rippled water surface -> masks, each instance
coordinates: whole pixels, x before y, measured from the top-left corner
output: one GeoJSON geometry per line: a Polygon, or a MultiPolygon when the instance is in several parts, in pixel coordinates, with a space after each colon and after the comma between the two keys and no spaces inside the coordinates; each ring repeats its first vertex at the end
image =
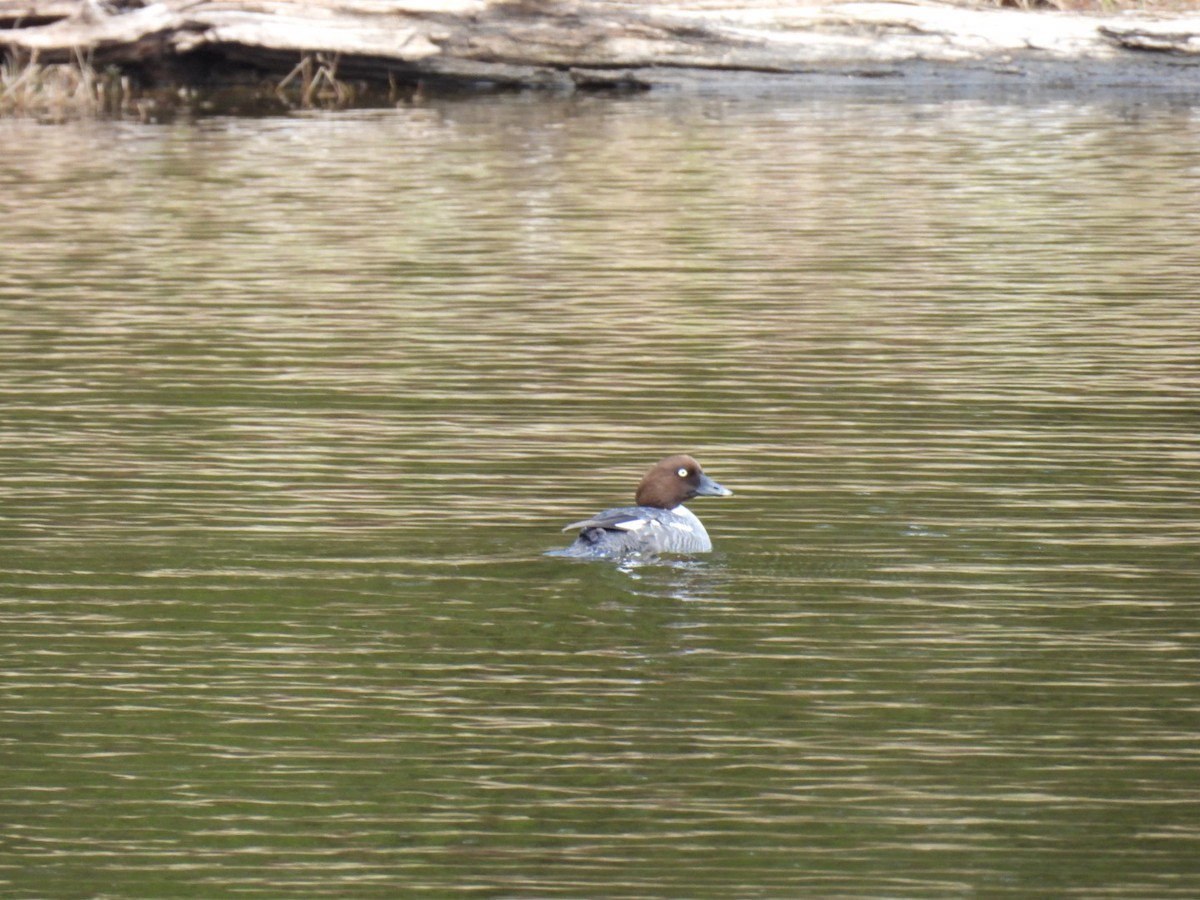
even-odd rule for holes
{"type": "Polygon", "coordinates": [[[0,305],[0,895],[16,897],[393,897],[411,894],[518,897],[1200,897],[1200,390],[1200,122],[1195,107],[1156,99],[772,97],[664,94],[625,99],[527,96],[441,101],[391,111],[165,125],[1,123],[0,188],[6,207],[0,305]],[[568,541],[560,526],[630,499],[640,473],[661,454],[690,451],[736,496],[694,502],[717,546],[706,559],[625,568],[541,556],[568,541]]]}

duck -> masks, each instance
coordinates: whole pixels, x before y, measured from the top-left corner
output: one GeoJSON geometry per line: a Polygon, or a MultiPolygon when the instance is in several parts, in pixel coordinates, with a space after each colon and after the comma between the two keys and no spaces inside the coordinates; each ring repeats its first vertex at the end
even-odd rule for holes
{"type": "Polygon", "coordinates": [[[635,495],[635,505],[608,509],[588,518],[565,526],[562,531],[579,531],[571,546],[558,550],[549,551],[547,555],[592,559],[652,559],[664,554],[688,556],[713,551],[712,542],[701,520],[683,504],[696,497],[728,497],[734,493],[707,475],[692,455],[674,454],[659,461],[644,474],[635,495]]]}

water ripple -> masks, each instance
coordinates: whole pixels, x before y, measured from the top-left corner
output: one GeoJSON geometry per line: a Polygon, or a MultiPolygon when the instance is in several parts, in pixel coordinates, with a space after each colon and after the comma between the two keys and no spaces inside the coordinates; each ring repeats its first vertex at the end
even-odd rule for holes
{"type": "Polygon", "coordinates": [[[799,102],[660,95],[632,100],[509,97],[364,113],[146,127],[92,122],[51,129],[5,121],[4,189],[23,221],[20,265],[0,266],[0,541],[2,891],[16,895],[395,896],[397,891],[515,896],[1194,896],[1200,888],[1195,808],[1197,468],[1194,269],[1196,120],[1190,108],[993,100],[815,97],[799,102]],[[626,500],[649,461],[683,448],[737,494],[697,504],[718,548],[704,561],[618,567],[545,559],[564,522],[626,500]]]}

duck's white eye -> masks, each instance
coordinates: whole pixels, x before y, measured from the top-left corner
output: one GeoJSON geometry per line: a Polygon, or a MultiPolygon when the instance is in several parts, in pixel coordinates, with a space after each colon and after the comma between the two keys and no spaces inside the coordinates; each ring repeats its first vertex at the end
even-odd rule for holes
{"type": "Polygon", "coordinates": [[[686,478],[688,475],[688,470],[685,468],[679,468],[677,471],[677,475],[682,478],[686,478]]]}

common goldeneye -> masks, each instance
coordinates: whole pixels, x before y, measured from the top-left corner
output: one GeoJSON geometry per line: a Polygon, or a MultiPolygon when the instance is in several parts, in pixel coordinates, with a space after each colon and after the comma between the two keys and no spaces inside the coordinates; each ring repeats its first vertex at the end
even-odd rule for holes
{"type": "Polygon", "coordinates": [[[663,553],[687,555],[712,551],[712,543],[701,521],[681,503],[696,496],[729,496],[733,493],[707,476],[691,456],[679,454],[667,457],[651,468],[642,479],[635,496],[636,506],[608,509],[588,519],[566,526],[563,531],[580,530],[575,542],[565,549],[550,551],[549,555],[583,558],[623,558],[635,556],[647,558],[663,553]]]}

